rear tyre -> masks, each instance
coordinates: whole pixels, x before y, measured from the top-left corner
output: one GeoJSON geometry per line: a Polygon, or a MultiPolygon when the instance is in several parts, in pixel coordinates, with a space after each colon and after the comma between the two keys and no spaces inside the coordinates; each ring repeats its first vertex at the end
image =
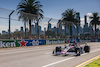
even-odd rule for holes
{"type": "Polygon", "coordinates": [[[85,46],[84,49],[85,53],[89,53],[90,51],[90,46],[85,46]]]}

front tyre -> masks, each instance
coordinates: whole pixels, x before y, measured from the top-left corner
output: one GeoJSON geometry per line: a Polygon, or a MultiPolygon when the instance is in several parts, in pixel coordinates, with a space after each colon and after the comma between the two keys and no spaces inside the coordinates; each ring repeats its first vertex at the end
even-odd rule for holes
{"type": "Polygon", "coordinates": [[[56,56],[56,52],[53,50],[52,54],[55,56],[56,56]]]}
{"type": "Polygon", "coordinates": [[[79,49],[77,49],[76,56],[80,56],[81,54],[79,49]]]}

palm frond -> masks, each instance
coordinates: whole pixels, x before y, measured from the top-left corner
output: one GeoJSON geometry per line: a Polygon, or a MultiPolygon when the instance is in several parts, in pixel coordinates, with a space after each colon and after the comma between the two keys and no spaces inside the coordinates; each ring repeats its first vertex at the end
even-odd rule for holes
{"type": "MultiPolygon", "coordinates": [[[[36,17],[34,17],[32,15],[43,16],[42,12],[43,13],[43,10],[41,9],[40,8],[43,6],[40,4],[40,1],[36,1],[36,0],[23,0],[19,3],[19,5],[17,6],[17,10],[20,10],[18,11],[18,14],[20,14],[20,17],[19,17],[20,19],[25,19],[21,17],[26,17],[24,16],[25,13],[30,13],[30,14],[28,14],[28,19],[30,19],[31,18],[31,20],[36,19],[36,17]],[[25,13],[21,13],[21,12],[25,12],[25,13]],[[31,17],[33,17],[32,19],[31,17]],[[32,15],[29,15],[32,14],[32,15]],[[22,16],[21,15],[22,15],[22,16]]],[[[38,17],[37,18],[38,18],[38,17]]]]}

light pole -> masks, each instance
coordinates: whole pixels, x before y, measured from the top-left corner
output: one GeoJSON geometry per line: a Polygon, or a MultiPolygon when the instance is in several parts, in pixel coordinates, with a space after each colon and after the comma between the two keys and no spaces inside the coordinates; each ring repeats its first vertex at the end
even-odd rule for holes
{"type": "Polygon", "coordinates": [[[14,11],[14,9],[9,15],[9,40],[10,38],[10,17],[14,11]]]}
{"type": "MultiPolygon", "coordinates": [[[[48,27],[47,31],[49,32],[50,30],[50,25],[49,25],[51,20],[53,19],[51,17],[50,20],[48,22],[48,27]]],[[[49,33],[48,34],[48,39],[49,37],[49,33]]]]}

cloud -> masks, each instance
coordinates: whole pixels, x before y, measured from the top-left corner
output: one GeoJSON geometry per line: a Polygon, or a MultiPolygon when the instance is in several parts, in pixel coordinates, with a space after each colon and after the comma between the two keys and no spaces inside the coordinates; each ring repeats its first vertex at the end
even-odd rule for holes
{"type": "Polygon", "coordinates": [[[92,13],[87,13],[87,17],[93,16],[92,13]]]}

